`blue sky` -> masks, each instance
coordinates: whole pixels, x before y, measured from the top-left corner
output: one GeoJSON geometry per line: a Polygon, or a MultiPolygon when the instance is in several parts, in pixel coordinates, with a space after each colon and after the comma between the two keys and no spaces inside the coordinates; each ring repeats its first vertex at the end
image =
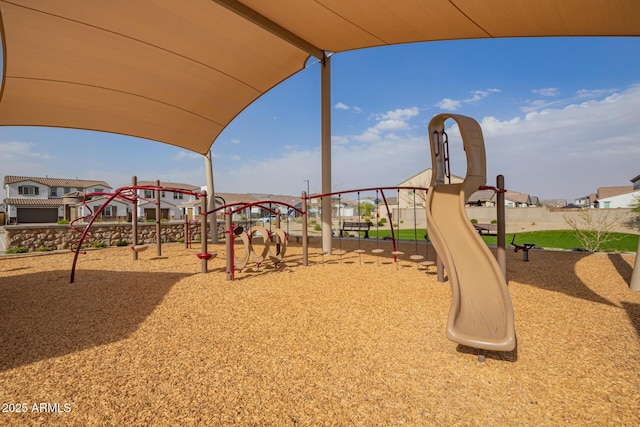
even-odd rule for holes
{"type": "MultiPolygon", "coordinates": [[[[488,181],[494,183],[496,174],[505,174],[507,188],[544,198],[574,199],[596,191],[599,186],[630,185],[630,179],[640,174],[640,38],[543,38],[449,41],[403,45],[335,54],[332,58],[332,98],[333,190],[343,190],[373,186],[393,186],[431,166],[426,128],[431,117],[444,111],[472,116],[482,125],[487,153],[488,181]]],[[[309,179],[311,192],[320,192],[320,67],[311,60],[307,68],[272,90],[239,115],[222,133],[212,147],[216,192],[254,192],[298,195],[309,179]]],[[[46,128],[0,127],[0,174],[102,179],[117,187],[128,184],[133,174],[140,179],[205,184],[204,161],[201,155],[156,142],[96,132],[46,128]]],[[[465,164],[455,130],[451,131],[452,172],[463,176],[465,164]]]]}

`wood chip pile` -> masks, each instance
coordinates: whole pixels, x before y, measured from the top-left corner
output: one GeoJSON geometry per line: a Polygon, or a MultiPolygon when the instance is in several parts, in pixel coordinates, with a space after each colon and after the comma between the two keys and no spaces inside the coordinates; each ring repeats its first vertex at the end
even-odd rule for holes
{"type": "Polygon", "coordinates": [[[5,256],[0,258],[0,425],[377,425],[516,425],[527,426],[640,425],[640,293],[628,289],[635,254],[625,255],[531,251],[530,262],[523,262],[520,253],[507,253],[509,286],[516,316],[517,352],[488,352],[486,362],[479,363],[475,349],[459,346],[445,338],[445,327],[450,301],[449,283],[437,283],[434,267],[427,273],[408,257],[415,253],[413,244],[401,245],[400,265],[394,265],[389,242],[345,240],[333,242],[348,251],[344,256],[321,255],[318,247],[311,248],[310,265],[303,268],[300,245],[290,244],[284,264],[276,268],[269,262],[240,271],[233,282],[226,281],[224,245],[211,245],[219,256],[209,262],[210,273],[201,275],[197,250],[174,244],[163,245],[163,257],[156,258],[153,246],[133,262],[130,248],[113,248],[91,251],[79,257],[76,283],[69,284],[72,253],[37,256],[5,256]],[[369,251],[378,244],[386,249],[379,259],[369,251]],[[368,251],[361,256],[351,251],[359,245],[368,251]]]}

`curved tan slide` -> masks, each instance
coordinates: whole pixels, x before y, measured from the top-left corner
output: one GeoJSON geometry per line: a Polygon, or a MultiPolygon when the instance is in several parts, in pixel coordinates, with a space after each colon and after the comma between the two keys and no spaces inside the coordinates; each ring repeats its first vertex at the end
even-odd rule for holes
{"type": "Polygon", "coordinates": [[[447,338],[463,345],[485,350],[512,351],[516,345],[513,309],[509,292],[504,278],[496,260],[474,228],[466,214],[465,203],[469,196],[486,183],[486,158],[481,128],[476,121],[468,117],[450,114],[441,114],[434,117],[429,125],[433,171],[427,202],[427,226],[430,239],[445,268],[452,291],[452,301],[447,323],[447,338]],[[446,119],[453,119],[459,125],[467,159],[467,173],[462,183],[450,184],[448,177],[448,150],[444,126],[446,119]]]}

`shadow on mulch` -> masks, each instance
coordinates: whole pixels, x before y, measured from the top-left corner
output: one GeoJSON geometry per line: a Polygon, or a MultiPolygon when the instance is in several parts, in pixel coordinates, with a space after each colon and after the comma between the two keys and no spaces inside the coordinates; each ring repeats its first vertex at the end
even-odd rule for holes
{"type": "Polygon", "coordinates": [[[630,286],[633,268],[624,260],[620,254],[609,254],[608,256],[611,262],[625,282],[630,286]]]}
{"type": "Polygon", "coordinates": [[[80,270],[75,284],[68,283],[69,275],[67,269],[0,278],[0,372],[42,360],[121,340],[129,337],[161,302],[172,286],[189,274],[154,272],[121,272],[93,270],[80,270]]]}
{"type": "Polygon", "coordinates": [[[508,280],[533,286],[543,290],[558,292],[574,297],[597,303],[618,307],[618,305],[599,295],[589,288],[575,273],[575,265],[590,254],[560,252],[556,253],[540,251],[536,251],[530,258],[529,262],[515,259],[507,254],[507,274],[508,280]],[[570,259],[571,269],[559,269],[553,265],[555,257],[565,257],[570,259]]]}
{"type": "MultiPolygon", "coordinates": [[[[484,352],[487,359],[492,359],[502,361],[513,362],[517,362],[518,358],[518,345],[511,351],[499,352],[501,351],[488,351],[488,350],[484,352]]],[[[471,347],[459,344],[455,350],[460,353],[473,355],[476,356],[480,355],[481,350],[471,347]]]]}
{"type": "Polygon", "coordinates": [[[639,339],[640,339],[640,304],[627,302],[624,301],[620,303],[625,310],[631,322],[635,329],[639,339]]]}

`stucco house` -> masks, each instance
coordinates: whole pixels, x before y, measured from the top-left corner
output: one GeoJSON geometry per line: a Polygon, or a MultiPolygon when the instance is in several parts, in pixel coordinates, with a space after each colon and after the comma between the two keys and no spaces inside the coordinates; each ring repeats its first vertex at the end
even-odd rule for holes
{"type": "MultiPolygon", "coordinates": [[[[160,200],[161,218],[168,220],[182,220],[185,214],[192,216],[196,200],[196,196],[187,194],[168,191],[161,191],[160,200]]],[[[154,190],[138,189],[137,193],[139,197],[137,212],[138,218],[146,220],[155,220],[156,216],[156,195],[154,190]]],[[[169,187],[196,192],[200,192],[201,187],[194,185],[181,183],[167,182],[160,182],[160,186],[169,187]]],[[[155,186],[157,181],[138,181],[138,186],[155,186]]]]}
{"type": "Polygon", "coordinates": [[[74,208],[78,201],[78,197],[91,192],[112,191],[112,187],[106,181],[62,178],[11,176],[4,176],[5,202],[6,222],[10,224],[27,223],[54,223],[62,219],[70,220],[76,216],[74,208]]]}
{"type": "Polygon", "coordinates": [[[630,192],[608,197],[600,198],[597,201],[597,207],[601,209],[626,208],[630,208],[631,207],[640,200],[640,190],[630,192]]]}
{"type": "MultiPolygon", "coordinates": [[[[126,201],[118,199],[114,199],[106,206],[104,208],[97,219],[98,222],[114,222],[116,221],[127,222],[131,220],[131,213],[132,205],[126,201]]],[[[82,217],[95,214],[108,198],[108,196],[97,196],[99,197],[94,197],[85,203],[77,203],[76,208],[78,217],[82,217]]]]}

